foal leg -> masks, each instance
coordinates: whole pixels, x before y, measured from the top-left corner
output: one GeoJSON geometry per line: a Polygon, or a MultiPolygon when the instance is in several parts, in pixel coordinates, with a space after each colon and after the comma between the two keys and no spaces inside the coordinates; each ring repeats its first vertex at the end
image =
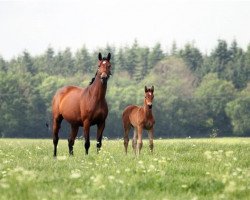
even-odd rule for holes
{"type": "Polygon", "coordinates": [[[125,152],[127,155],[127,152],[129,140],[130,125],[125,127],[124,125],[124,144],[125,152]]]}
{"type": "Polygon", "coordinates": [[[64,118],[60,115],[58,116],[53,118],[53,136],[54,152],[54,157],[58,156],[57,155],[57,148],[59,137],[58,135],[61,123],[63,119],[64,118]]]}
{"type": "Polygon", "coordinates": [[[136,155],[137,142],[138,136],[138,131],[136,127],[134,127],[134,133],[132,143],[132,147],[134,151],[135,155],[136,155]]]}
{"type": "Polygon", "coordinates": [[[76,136],[77,136],[77,134],[79,127],[75,125],[71,125],[71,132],[69,137],[68,140],[69,154],[72,155],[73,155],[73,148],[76,136]]]}
{"type": "Polygon", "coordinates": [[[97,149],[97,153],[99,153],[100,150],[102,145],[102,137],[105,126],[105,122],[102,123],[97,125],[97,146],[96,144],[97,149]]]}
{"type": "Polygon", "coordinates": [[[152,129],[154,128],[150,129],[148,133],[149,139],[149,147],[152,154],[153,152],[153,146],[154,148],[153,141],[153,137],[154,129],[152,129]]]}
{"type": "Polygon", "coordinates": [[[90,146],[90,139],[89,135],[90,129],[90,125],[89,121],[85,120],[87,121],[84,121],[83,125],[84,125],[83,129],[85,141],[85,154],[88,155],[88,151],[90,146]]]}
{"type": "Polygon", "coordinates": [[[143,144],[142,139],[142,127],[138,127],[138,133],[137,148],[137,154],[139,155],[143,144]]]}

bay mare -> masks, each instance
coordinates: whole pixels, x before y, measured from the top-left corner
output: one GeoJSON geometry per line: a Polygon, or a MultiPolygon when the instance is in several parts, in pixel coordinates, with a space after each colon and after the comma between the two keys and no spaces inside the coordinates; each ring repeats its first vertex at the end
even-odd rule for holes
{"type": "Polygon", "coordinates": [[[59,137],[59,131],[61,123],[64,118],[71,126],[71,131],[68,140],[69,155],[73,155],[73,148],[75,140],[80,126],[83,126],[83,134],[85,141],[85,152],[87,155],[89,150],[90,144],[90,126],[97,125],[97,152],[99,151],[102,145],[102,137],[105,126],[105,121],[107,117],[108,113],[108,108],[107,103],[105,98],[107,87],[107,82],[111,73],[111,64],[110,62],[111,56],[110,52],[107,57],[102,57],[101,53],[99,53],[98,58],[98,68],[94,78],[91,83],[88,87],[84,88],[73,86],[67,86],[62,88],[58,90],[53,98],[52,105],[53,132],[54,155],[56,158],[57,152],[57,148],[59,137]]]}

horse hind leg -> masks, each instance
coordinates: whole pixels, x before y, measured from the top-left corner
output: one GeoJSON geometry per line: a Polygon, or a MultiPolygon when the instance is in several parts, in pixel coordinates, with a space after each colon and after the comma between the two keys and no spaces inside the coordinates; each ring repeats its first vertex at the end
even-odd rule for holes
{"type": "Polygon", "coordinates": [[[129,123],[128,119],[127,119],[123,117],[123,122],[124,136],[124,143],[125,153],[127,154],[128,145],[129,141],[129,133],[131,128],[131,124],[129,123]]]}
{"type": "Polygon", "coordinates": [[[130,126],[129,126],[125,128],[124,131],[124,144],[125,152],[127,155],[128,144],[129,142],[129,138],[130,126]]]}
{"type": "Polygon", "coordinates": [[[54,157],[58,156],[57,155],[57,148],[59,137],[58,135],[62,120],[63,120],[63,118],[60,114],[59,116],[53,119],[53,136],[54,152],[54,157]]]}
{"type": "Polygon", "coordinates": [[[132,147],[135,154],[136,155],[137,142],[138,136],[138,132],[136,126],[134,129],[134,133],[132,143],[132,147]]]}
{"type": "Polygon", "coordinates": [[[71,131],[70,135],[68,139],[69,154],[69,155],[73,155],[73,148],[76,136],[77,136],[78,131],[79,127],[74,125],[71,125],[71,131]]]}

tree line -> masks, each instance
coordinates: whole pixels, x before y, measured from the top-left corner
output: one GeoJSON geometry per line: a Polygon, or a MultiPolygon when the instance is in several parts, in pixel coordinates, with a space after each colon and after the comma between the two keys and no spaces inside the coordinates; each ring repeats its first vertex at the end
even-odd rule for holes
{"type": "MultiPolygon", "coordinates": [[[[106,96],[109,108],[109,113],[104,133],[105,137],[119,138],[123,137],[121,118],[123,109],[130,104],[143,105],[144,87],[154,85],[155,89],[155,97],[153,108],[156,120],[155,133],[155,138],[179,137],[250,136],[250,44],[245,51],[238,45],[236,39],[229,44],[224,40],[218,40],[217,44],[210,54],[203,54],[193,43],[188,43],[182,48],[178,48],[175,42],[169,52],[164,52],[160,44],[156,43],[153,47],[142,46],[135,40],[132,45],[118,48],[110,45],[90,52],[85,45],[74,53],[69,48],[56,52],[52,47],[48,47],[46,51],[40,55],[32,56],[27,50],[12,59],[7,60],[0,56],[0,137],[31,137],[38,138],[51,136],[51,100],[57,89],[66,85],[77,85],[85,88],[89,83],[97,70],[97,56],[100,51],[104,55],[111,51],[112,76],[109,80],[106,96]]],[[[69,130],[68,124],[63,124],[61,136],[67,137],[69,130]]],[[[91,135],[95,137],[95,128],[91,128],[91,135]]],[[[78,137],[83,134],[79,130],[78,137]]]]}

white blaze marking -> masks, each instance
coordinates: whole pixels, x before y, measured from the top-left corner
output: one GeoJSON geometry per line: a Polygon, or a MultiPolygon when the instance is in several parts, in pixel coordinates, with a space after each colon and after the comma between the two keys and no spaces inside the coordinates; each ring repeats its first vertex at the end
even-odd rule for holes
{"type": "Polygon", "coordinates": [[[149,93],[150,97],[152,94],[150,91],[149,93]]]}
{"type": "Polygon", "coordinates": [[[106,64],[106,61],[103,61],[103,64],[106,64]]]}

